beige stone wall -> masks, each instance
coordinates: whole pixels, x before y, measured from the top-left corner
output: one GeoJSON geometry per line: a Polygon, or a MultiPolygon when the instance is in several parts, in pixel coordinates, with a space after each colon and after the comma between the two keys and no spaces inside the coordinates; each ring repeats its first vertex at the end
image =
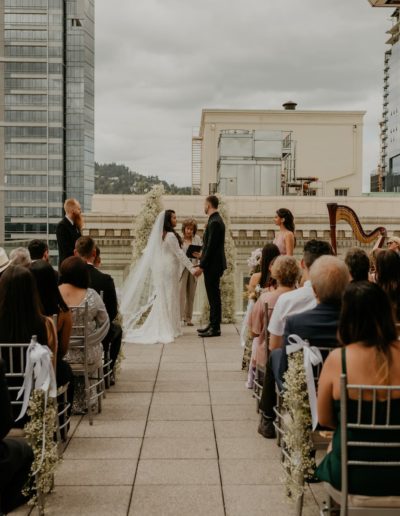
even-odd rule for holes
{"type": "MultiPolygon", "coordinates": [[[[231,216],[231,228],[237,250],[236,295],[236,308],[239,313],[243,307],[243,283],[248,274],[247,259],[253,250],[273,240],[276,229],[272,220],[276,210],[281,207],[288,207],[294,212],[296,226],[296,255],[300,258],[305,241],[314,238],[329,240],[329,223],[326,203],[338,201],[334,198],[293,197],[288,198],[276,197],[225,197],[231,216]]],[[[133,223],[143,204],[144,196],[95,195],[93,199],[93,211],[85,215],[85,233],[90,234],[96,240],[102,251],[103,269],[113,275],[117,285],[121,286],[129,271],[133,237],[133,223]]],[[[366,196],[355,198],[340,199],[341,203],[348,205],[356,211],[365,230],[371,230],[382,224],[387,228],[389,235],[400,235],[400,197],[380,197],[366,196]]],[[[204,196],[164,196],[164,208],[172,208],[177,212],[179,222],[191,215],[197,219],[201,233],[206,220],[203,210],[204,196]]],[[[353,236],[350,226],[344,223],[338,223],[338,253],[343,255],[350,246],[359,245],[353,236]]],[[[199,292],[195,309],[200,311],[204,290],[200,282],[199,292]]],[[[365,246],[366,250],[371,249],[373,245],[365,246]]]]}
{"type": "Polygon", "coordinates": [[[362,195],[362,141],[364,112],[358,111],[304,111],[272,110],[206,110],[202,113],[200,132],[202,139],[201,193],[206,196],[209,191],[209,184],[217,181],[218,140],[221,130],[232,129],[293,131],[293,138],[297,143],[297,154],[296,173],[297,177],[311,176],[319,178],[323,185],[322,195],[333,196],[335,188],[348,188],[350,196],[362,195]]]}

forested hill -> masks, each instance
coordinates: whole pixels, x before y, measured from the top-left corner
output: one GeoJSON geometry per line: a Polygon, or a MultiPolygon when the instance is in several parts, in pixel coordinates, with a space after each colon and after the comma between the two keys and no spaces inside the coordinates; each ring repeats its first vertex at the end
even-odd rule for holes
{"type": "Polygon", "coordinates": [[[148,192],[154,185],[163,184],[166,193],[173,194],[187,195],[191,193],[191,187],[179,187],[175,185],[159,179],[158,176],[147,176],[131,171],[127,166],[114,163],[104,164],[95,163],[95,193],[100,194],[143,194],[148,192]]]}

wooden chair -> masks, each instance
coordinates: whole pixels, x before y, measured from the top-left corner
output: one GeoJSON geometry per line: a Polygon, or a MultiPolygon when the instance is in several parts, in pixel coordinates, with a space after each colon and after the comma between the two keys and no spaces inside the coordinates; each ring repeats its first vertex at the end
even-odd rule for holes
{"type": "Polygon", "coordinates": [[[390,467],[397,479],[400,473],[400,460],[387,454],[384,461],[363,460],[350,458],[355,449],[358,455],[363,448],[366,456],[371,455],[371,449],[398,449],[400,445],[400,425],[392,422],[392,407],[393,393],[400,394],[400,386],[385,386],[351,385],[347,383],[347,375],[342,373],[340,381],[340,396],[341,464],[341,492],[329,484],[324,484],[330,497],[321,514],[337,514],[337,509],[332,509],[332,499],[340,506],[340,516],[364,515],[369,516],[395,516],[400,514],[400,496],[361,496],[349,493],[349,470],[354,467],[365,468],[370,471],[371,476],[379,475],[379,468],[390,467]],[[349,390],[357,392],[357,418],[355,422],[348,420],[349,390]],[[385,401],[386,405],[384,420],[377,421],[377,404],[382,402],[378,400],[378,392],[385,392],[385,401]],[[365,393],[372,394],[371,416],[369,422],[365,414],[365,393]],[[378,431],[385,431],[390,439],[383,441],[373,440],[371,436],[378,431]],[[353,439],[348,440],[348,432],[357,432],[353,439]],[[369,438],[361,439],[363,432],[369,438]]]}
{"type": "Polygon", "coordinates": [[[92,409],[96,404],[98,413],[101,413],[102,407],[102,399],[105,390],[103,366],[102,360],[98,363],[90,363],[88,351],[88,303],[86,302],[84,306],[70,306],[74,321],[72,329],[72,334],[69,346],[69,353],[77,351],[80,358],[75,361],[69,361],[74,375],[75,376],[84,378],[86,407],[88,411],[90,425],[93,425],[93,414],[92,409]],[[80,314],[82,314],[82,323],[79,323],[80,314]]]}

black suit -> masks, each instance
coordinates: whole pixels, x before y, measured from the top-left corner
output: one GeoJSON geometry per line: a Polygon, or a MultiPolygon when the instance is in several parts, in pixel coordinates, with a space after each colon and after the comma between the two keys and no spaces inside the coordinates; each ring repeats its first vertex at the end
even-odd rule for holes
{"type": "Polygon", "coordinates": [[[27,479],[33,459],[33,454],[31,449],[25,441],[17,439],[5,438],[5,437],[13,426],[13,422],[12,410],[5,375],[5,362],[0,358],[0,497],[1,503],[0,512],[7,513],[26,502],[26,498],[21,493],[23,487],[27,479]]]}
{"type": "Polygon", "coordinates": [[[75,244],[77,239],[82,235],[78,227],[74,225],[65,217],[58,223],[56,230],[57,241],[59,256],[59,265],[61,265],[62,261],[67,258],[74,255],[75,244]]]}
{"type": "Polygon", "coordinates": [[[99,293],[103,292],[103,299],[110,321],[110,328],[108,333],[103,342],[104,351],[107,353],[110,347],[110,357],[112,361],[112,368],[114,366],[120,350],[122,339],[122,329],[120,325],[114,321],[118,313],[118,305],[116,291],[113,279],[111,276],[102,272],[91,264],[89,262],[87,266],[89,273],[89,286],[99,293]]]}
{"type": "Polygon", "coordinates": [[[200,266],[204,271],[205,286],[210,307],[210,324],[212,329],[218,331],[220,328],[222,312],[221,308],[220,279],[225,269],[227,268],[224,248],[225,240],[225,225],[219,213],[215,211],[209,218],[208,223],[203,238],[203,246],[200,266]]]}
{"type": "Polygon", "coordinates": [[[339,305],[320,303],[315,308],[289,316],[286,320],[283,338],[283,344],[281,348],[272,351],[269,360],[267,364],[262,396],[260,403],[260,408],[267,417],[274,418],[273,408],[276,403],[275,381],[281,390],[284,376],[288,366],[288,358],[286,350],[289,335],[294,334],[309,342],[310,346],[323,347],[334,347],[338,345],[337,336],[337,331],[340,309],[339,305]]]}

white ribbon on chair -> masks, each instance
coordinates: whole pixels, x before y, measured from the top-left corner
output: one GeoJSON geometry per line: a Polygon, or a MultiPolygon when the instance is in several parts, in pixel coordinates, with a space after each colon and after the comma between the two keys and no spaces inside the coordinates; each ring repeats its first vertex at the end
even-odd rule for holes
{"type": "Polygon", "coordinates": [[[292,334],[288,337],[289,346],[288,344],[286,348],[287,356],[298,351],[303,350],[304,360],[304,365],[306,376],[308,394],[312,419],[312,428],[314,431],[318,423],[317,400],[313,370],[313,366],[323,362],[323,359],[320,350],[314,346],[310,346],[309,342],[301,339],[298,335],[292,334]]]}
{"type": "MultiPolygon", "coordinates": [[[[55,375],[52,363],[52,352],[48,347],[38,343],[34,335],[26,353],[26,362],[23,385],[18,393],[17,400],[24,394],[22,408],[17,420],[21,419],[25,414],[28,407],[30,397],[32,389],[44,391],[45,403],[45,411],[47,407],[48,397],[52,398],[56,398],[57,394],[57,387],[55,375]]],[[[43,425],[42,451],[40,463],[35,474],[38,472],[43,462],[45,450],[45,419],[43,425]]]]}

